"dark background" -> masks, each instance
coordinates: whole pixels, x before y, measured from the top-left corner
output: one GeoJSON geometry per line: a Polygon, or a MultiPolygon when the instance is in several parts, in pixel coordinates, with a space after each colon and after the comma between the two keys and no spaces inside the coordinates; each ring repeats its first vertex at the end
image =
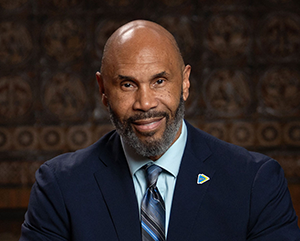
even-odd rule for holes
{"type": "Polygon", "coordinates": [[[268,155],[279,161],[285,172],[296,211],[300,216],[300,61],[300,2],[296,0],[173,0],[154,0],[150,1],[126,0],[0,0],[0,241],[18,239],[23,216],[27,206],[31,186],[34,181],[34,172],[46,160],[61,153],[82,148],[92,143],[106,132],[112,129],[107,115],[99,100],[95,74],[100,67],[103,45],[112,32],[125,22],[136,19],[146,19],[154,21],[164,26],[174,34],[182,51],[185,62],[192,65],[191,94],[186,104],[186,118],[196,126],[222,139],[268,155]]]}

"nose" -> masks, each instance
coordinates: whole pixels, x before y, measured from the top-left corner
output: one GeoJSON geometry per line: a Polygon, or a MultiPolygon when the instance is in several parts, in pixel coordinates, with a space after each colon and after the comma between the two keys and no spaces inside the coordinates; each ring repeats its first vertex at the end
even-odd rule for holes
{"type": "Polygon", "coordinates": [[[156,95],[152,89],[151,91],[151,88],[145,86],[141,86],[137,92],[136,91],[134,106],[133,104],[133,109],[141,111],[146,112],[157,107],[158,103],[158,101],[156,95]]]}

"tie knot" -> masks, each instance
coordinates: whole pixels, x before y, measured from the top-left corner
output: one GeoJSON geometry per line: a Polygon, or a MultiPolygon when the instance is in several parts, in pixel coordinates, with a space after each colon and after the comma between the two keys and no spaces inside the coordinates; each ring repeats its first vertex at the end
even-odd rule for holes
{"type": "Polygon", "coordinates": [[[147,166],[146,169],[146,174],[147,186],[149,187],[155,185],[156,185],[157,180],[159,175],[162,171],[162,170],[163,169],[158,166],[154,164],[147,166]]]}

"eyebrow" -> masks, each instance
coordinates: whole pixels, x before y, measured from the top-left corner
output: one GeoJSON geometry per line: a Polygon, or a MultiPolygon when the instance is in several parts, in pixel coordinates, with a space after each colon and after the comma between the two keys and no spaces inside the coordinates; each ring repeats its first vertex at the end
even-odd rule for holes
{"type": "Polygon", "coordinates": [[[123,80],[129,80],[136,79],[130,76],[128,76],[118,75],[118,79],[123,80]]]}
{"type": "MultiPolygon", "coordinates": [[[[152,77],[150,78],[154,79],[162,77],[167,77],[169,75],[166,71],[162,71],[162,72],[152,75],[152,77]]],[[[131,76],[118,75],[118,79],[123,80],[134,80],[135,78],[131,76]]]]}
{"type": "Polygon", "coordinates": [[[154,79],[161,77],[167,77],[169,74],[165,71],[163,71],[159,73],[152,76],[153,80],[154,79]]]}

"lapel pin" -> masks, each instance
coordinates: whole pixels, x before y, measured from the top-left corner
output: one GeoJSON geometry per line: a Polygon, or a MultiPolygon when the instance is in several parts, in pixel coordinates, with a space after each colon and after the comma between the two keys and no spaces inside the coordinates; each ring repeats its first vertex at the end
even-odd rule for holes
{"type": "Polygon", "coordinates": [[[197,184],[202,184],[210,180],[210,178],[204,174],[199,174],[197,180],[197,184]]]}

